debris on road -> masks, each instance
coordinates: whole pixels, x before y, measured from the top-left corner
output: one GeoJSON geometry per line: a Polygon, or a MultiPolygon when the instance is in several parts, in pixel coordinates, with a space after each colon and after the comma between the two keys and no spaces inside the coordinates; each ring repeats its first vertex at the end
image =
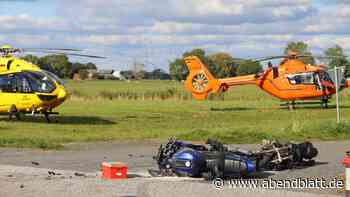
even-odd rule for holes
{"type": "Polygon", "coordinates": [[[119,162],[103,162],[101,165],[102,174],[102,178],[109,179],[124,179],[128,178],[127,173],[128,172],[128,168],[126,164],[119,162]]]}
{"type": "Polygon", "coordinates": [[[81,177],[85,177],[87,176],[83,173],[75,172],[74,175],[77,176],[81,177]]]}
{"type": "Polygon", "coordinates": [[[40,165],[40,163],[33,161],[31,161],[32,164],[38,166],[40,165]]]}
{"type": "Polygon", "coordinates": [[[48,171],[48,174],[51,175],[56,176],[54,175],[58,176],[63,175],[61,173],[57,173],[53,171],[48,171]]]}

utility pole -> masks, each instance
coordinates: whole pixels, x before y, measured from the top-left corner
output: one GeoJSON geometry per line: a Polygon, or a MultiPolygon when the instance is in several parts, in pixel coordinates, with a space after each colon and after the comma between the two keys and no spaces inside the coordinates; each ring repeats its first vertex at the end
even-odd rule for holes
{"type": "Polygon", "coordinates": [[[339,81],[338,76],[338,68],[336,65],[334,68],[335,79],[336,95],[336,107],[337,119],[337,123],[340,123],[340,115],[339,100],[339,86],[338,79],[339,81]]]}

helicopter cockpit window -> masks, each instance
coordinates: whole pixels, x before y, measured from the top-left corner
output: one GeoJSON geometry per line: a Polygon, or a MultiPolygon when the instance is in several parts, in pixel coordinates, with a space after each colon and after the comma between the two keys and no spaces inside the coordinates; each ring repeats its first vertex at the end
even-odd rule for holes
{"type": "Polygon", "coordinates": [[[26,78],[29,82],[32,90],[33,92],[46,93],[50,93],[56,89],[54,82],[45,75],[39,72],[25,72],[24,74],[26,78]]]}
{"type": "Polygon", "coordinates": [[[15,75],[0,75],[0,88],[2,92],[16,92],[17,90],[16,80],[14,76],[15,75]]]}
{"type": "Polygon", "coordinates": [[[24,93],[28,93],[32,92],[30,84],[27,78],[21,74],[17,74],[15,78],[16,78],[16,92],[24,93]]]}
{"type": "Polygon", "coordinates": [[[325,81],[333,83],[333,82],[331,78],[327,72],[320,72],[319,75],[321,81],[325,81]]]}
{"type": "Polygon", "coordinates": [[[303,84],[315,84],[315,80],[314,73],[299,73],[297,74],[287,75],[287,77],[290,83],[294,85],[303,84]]]}
{"type": "Polygon", "coordinates": [[[64,85],[63,86],[65,85],[63,80],[62,80],[53,73],[45,70],[43,72],[50,78],[54,81],[60,85],[64,85]]]}

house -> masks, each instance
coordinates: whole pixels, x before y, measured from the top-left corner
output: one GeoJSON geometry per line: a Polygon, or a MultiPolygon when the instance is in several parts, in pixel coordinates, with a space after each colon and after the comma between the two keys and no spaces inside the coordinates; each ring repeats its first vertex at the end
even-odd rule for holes
{"type": "Polygon", "coordinates": [[[96,79],[97,77],[97,70],[95,69],[88,69],[86,70],[87,72],[87,79],[92,80],[92,79],[96,79]]]}
{"type": "Polygon", "coordinates": [[[121,73],[120,71],[116,71],[111,69],[104,69],[102,70],[98,70],[97,74],[97,78],[99,79],[103,79],[120,80],[125,80],[125,78],[121,73]]]}
{"type": "Polygon", "coordinates": [[[121,71],[114,71],[112,74],[114,77],[120,80],[125,80],[126,79],[121,73],[121,71]]]}
{"type": "Polygon", "coordinates": [[[95,69],[82,69],[75,71],[73,74],[72,79],[75,80],[90,80],[95,79],[98,77],[96,76],[97,70],[95,69]]]}

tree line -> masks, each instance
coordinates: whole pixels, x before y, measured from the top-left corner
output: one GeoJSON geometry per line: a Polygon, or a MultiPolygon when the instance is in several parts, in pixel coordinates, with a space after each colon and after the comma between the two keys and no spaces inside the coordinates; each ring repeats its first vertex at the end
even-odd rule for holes
{"type": "MultiPolygon", "coordinates": [[[[197,48],[183,53],[182,57],[174,60],[169,63],[169,73],[172,80],[185,80],[188,74],[187,66],[185,65],[184,58],[193,55],[199,58],[217,78],[231,77],[250,74],[254,74],[262,70],[262,66],[260,62],[256,62],[251,60],[245,60],[232,57],[229,53],[221,52],[210,54],[208,54],[202,49],[197,48]]],[[[85,64],[77,62],[70,62],[68,56],[61,54],[56,54],[52,55],[47,55],[42,57],[38,57],[33,55],[26,55],[21,58],[25,60],[37,65],[43,69],[53,72],[61,78],[72,78],[73,74],[79,72],[80,70],[97,69],[96,65],[90,62],[85,64]]],[[[336,66],[345,66],[345,77],[350,77],[350,63],[342,47],[338,45],[336,45],[323,51],[323,56],[330,56],[331,58],[321,60],[330,68],[336,66]]],[[[308,64],[315,65],[316,59],[311,52],[307,44],[299,41],[300,42],[292,42],[288,43],[284,50],[284,54],[287,55],[290,50],[306,56],[299,59],[308,64]]],[[[123,71],[136,79],[154,79],[161,78],[165,79],[169,78],[164,71],[157,69],[151,72],[146,72],[143,68],[123,71]]]]}
{"type": "MultiPolygon", "coordinates": [[[[183,58],[194,55],[198,57],[208,68],[217,78],[230,77],[245,75],[250,74],[254,74],[262,70],[262,66],[260,62],[256,62],[251,60],[245,60],[233,57],[229,54],[224,52],[220,52],[207,55],[203,49],[198,48],[187,52],[183,53],[182,57],[174,60],[169,63],[169,72],[172,79],[177,80],[185,80],[189,72],[183,58]]],[[[320,55],[331,57],[329,58],[325,58],[319,57],[329,68],[333,68],[335,66],[345,66],[345,77],[350,77],[350,63],[342,47],[338,45],[336,45],[327,49],[320,55]]],[[[300,42],[292,42],[288,43],[284,50],[284,55],[288,55],[288,51],[293,51],[305,56],[300,58],[304,63],[308,64],[315,65],[317,59],[313,55],[309,49],[308,45],[304,42],[298,41],[300,42]]]]}
{"type": "Polygon", "coordinates": [[[61,78],[72,78],[73,74],[78,72],[81,70],[93,69],[97,69],[96,65],[90,62],[85,64],[77,62],[70,62],[68,57],[65,55],[57,54],[53,54],[55,55],[48,55],[41,57],[40,57],[33,55],[26,55],[21,58],[25,60],[39,66],[41,68],[49,71],[54,73],[61,78]]]}
{"type": "Polygon", "coordinates": [[[169,63],[169,72],[172,78],[176,80],[185,80],[188,74],[188,70],[186,65],[183,59],[189,56],[197,56],[208,68],[215,76],[219,78],[228,77],[253,73],[259,72],[262,68],[261,64],[259,62],[247,61],[243,64],[239,64],[242,62],[236,60],[229,54],[224,52],[220,52],[208,55],[207,55],[203,49],[195,49],[191,51],[185,52],[182,56],[182,58],[178,58],[173,61],[169,63]]]}
{"type": "MultiPolygon", "coordinates": [[[[73,78],[73,73],[78,73],[81,79],[86,79],[88,76],[88,70],[93,69],[97,70],[97,66],[90,62],[85,64],[78,62],[70,62],[68,56],[61,54],[55,54],[53,55],[48,55],[41,57],[36,56],[32,55],[26,55],[21,58],[25,60],[39,66],[41,68],[49,71],[54,73],[61,78],[73,78]]],[[[128,79],[162,79],[160,80],[170,79],[170,75],[161,69],[155,69],[149,72],[144,70],[144,65],[139,63],[137,65],[136,62],[130,70],[124,70],[119,73],[128,79]]],[[[98,78],[105,79],[105,76],[97,77],[98,78]]]]}

